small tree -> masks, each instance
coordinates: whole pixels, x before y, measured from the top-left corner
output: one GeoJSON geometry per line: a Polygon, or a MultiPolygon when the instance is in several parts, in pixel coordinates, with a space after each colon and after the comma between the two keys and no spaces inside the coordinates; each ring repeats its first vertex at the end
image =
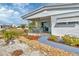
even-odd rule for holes
{"type": "Polygon", "coordinates": [[[24,29],[26,26],[25,24],[21,24],[20,27],[24,29]]]}
{"type": "Polygon", "coordinates": [[[24,29],[26,28],[26,24],[22,24],[21,23],[20,27],[20,29],[21,27],[28,36],[28,30],[24,29]]]}
{"type": "Polygon", "coordinates": [[[29,23],[28,27],[30,32],[32,32],[32,31],[35,26],[35,21],[31,21],[33,22],[29,23]]]}

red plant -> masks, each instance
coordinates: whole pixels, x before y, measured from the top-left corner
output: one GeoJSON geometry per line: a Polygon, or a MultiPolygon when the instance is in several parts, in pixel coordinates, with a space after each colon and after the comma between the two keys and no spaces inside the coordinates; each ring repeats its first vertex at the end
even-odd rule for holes
{"type": "Polygon", "coordinates": [[[48,40],[51,41],[51,38],[49,36],[48,40]]]}
{"type": "Polygon", "coordinates": [[[39,36],[30,35],[29,34],[28,39],[33,40],[38,40],[39,36]]]}

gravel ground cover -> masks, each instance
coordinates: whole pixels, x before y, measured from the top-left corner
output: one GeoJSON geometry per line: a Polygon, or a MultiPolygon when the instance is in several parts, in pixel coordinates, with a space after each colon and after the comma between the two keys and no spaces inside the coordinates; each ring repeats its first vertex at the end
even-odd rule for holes
{"type": "MultiPolygon", "coordinates": [[[[36,50],[36,51],[31,48],[30,46],[25,43],[21,42],[18,40],[14,40],[15,43],[7,45],[2,45],[3,44],[5,43],[3,41],[2,43],[0,46],[0,56],[12,56],[12,53],[17,50],[19,51],[20,50],[24,51],[22,53],[20,52],[15,52],[13,56],[41,56],[45,54],[43,54],[38,50],[36,50]],[[18,55],[16,54],[21,53],[18,55]]],[[[4,40],[0,40],[2,41],[4,40]]]]}
{"type": "Polygon", "coordinates": [[[73,53],[67,52],[65,51],[60,49],[49,46],[45,44],[43,44],[39,42],[36,40],[31,40],[24,38],[26,37],[21,36],[15,40],[11,41],[8,45],[5,45],[5,41],[2,39],[0,39],[0,56],[75,56],[78,55],[73,53]]]}
{"type": "Polygon", "coordinates": [[[31,49],[36,51],[36,50],[39,50],[41,53],[44,54],[45,56],[77,56],[77,54],[74,53],[71,53],[71,52],[67,52],[63,50],[58,48],[54,48],[54,47],[52,47],[45,44],[40,43],[38,41],[35,40],[29,40],[23,37],[19,37],[22,38],[20,39],[21,41],[23,41],[32,48],[31,49]],[[22,40],[21,39],[22,39],[22,40]]]}

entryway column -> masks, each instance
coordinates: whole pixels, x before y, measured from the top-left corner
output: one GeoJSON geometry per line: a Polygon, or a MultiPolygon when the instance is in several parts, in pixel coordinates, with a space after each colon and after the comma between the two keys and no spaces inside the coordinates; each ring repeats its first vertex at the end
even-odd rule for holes
{"type": "Polygon", "coordinates": [[[56,17],[55,16],[51,16],[51,34],[54,35],[56,34],[55,30],[54,26],[55,28],[56,21],[56,17]]]}

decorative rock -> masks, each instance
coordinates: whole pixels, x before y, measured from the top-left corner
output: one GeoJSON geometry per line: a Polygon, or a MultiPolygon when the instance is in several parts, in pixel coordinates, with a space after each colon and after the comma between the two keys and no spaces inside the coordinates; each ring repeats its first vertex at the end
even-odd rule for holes
{"type": "Polygon", "coordinates": [[[6,44],[6,42],[2,39],[0,39],[0,46],[2,46],[6,44]]]}
{"type": "Polygon", "coordinates": [[[39,52],[41,51],[32,51],[30,55],[31,56],[40,56],[45,55],[39,52]]]}
{"type": "Polygon", "coordinates": [[[12,39],[9,43],[9,45],[11,45],[15,43],[12,39]]]}
{"type": "Polygon", "coordinates": [[[10,53],[9,53],[4,50],[0,50],[0,56],[10,56],[10,53]]]}
{"type": "Polygon", "coordinates": [[[13,51],[11,55],[14,56],[19,56],[23,54],[23,51],[21,50],[17,50],[13,51]]]}

